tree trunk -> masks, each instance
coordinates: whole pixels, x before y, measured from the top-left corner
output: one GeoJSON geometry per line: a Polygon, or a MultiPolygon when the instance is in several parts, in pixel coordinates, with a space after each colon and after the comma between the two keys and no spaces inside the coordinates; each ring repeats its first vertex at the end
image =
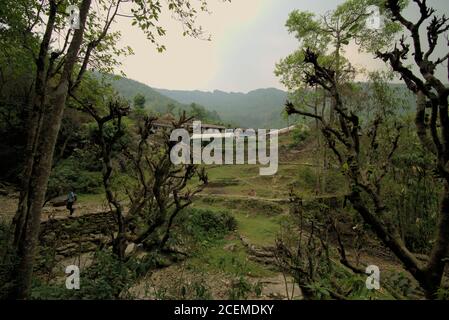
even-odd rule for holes
{"type": "Polygon", "coordinates": [[[50,10],[45,32],[40,46],[39,53],[36,63],[36,76],[32,106],[29,111],[27,123],[28,127],[27,144],[25,151],[25,158],[26,160],[22,174],[22,182],[18,208],[15,216],[13,220],[14,234],[13,241],[13,245],[16,250],[20,250],[19,244],[24,242],[24,231],[26,227],[27,214],[29,204],[28,193],[31,176],[37,144],[37,138],[39,137],[44,111],[43,109],[47,102],[47,58],[50,42],[54,27],[57,11],[57,7],[54,2],[50,2],[50,10]]]}
{"type": "Polygon", "coordinates": [[[441,284],[447,259],[448,259],[449,247],[449,186],[446,181],[440,208],[440,214],[437,229],[437,238],[428,263],[424,270],[425,278],[422,284],[426,291],[426,297],[430,299],[436,299],[435,295],[441,284]]]}
{"type": "Polygon", "coordinates": [[[34,260],[37,246],[41,217],[42,207],[44,203],[48,180],[50,175],[54,150],[62,119],[64,109],[69,87],[69,83],[80,47],[82,42],[86,19],[91,4],[91,0],[83,0],[80,9],[80,29],[76,29],[67,53],[65,65],[58,84],[50,93],[50,106],[46,109],[42,119],[42,127],[37,133],[36,142],[33,153],[27,163],[26,173],[30,173],[27,178],[26,189],[22,191],[25,196],[23,206],[18,208],[24,210],[21,214],[21,224],[16,226],[17,232],[14,234],[20,234],[17,245],[18,249],[19,261],[15,271],[15,277],[16,281],[12,294],[13,298],[24,299],[29,297],[31,284],[34,260]]]}
{"type": "MultiPolygon", "coordinates": [[[[325,146],[325,142],[323,142],[322,145],[322,149],[320,149],[320,152],[322,152],[322,158],[321,177],[322,175],[320,193],[325,194],[327,190],[327,176],[326,178],[328,168],[329,166],[328,160],[327,149],[325,146]]],[[[323,117],[324,117],[326,110],[326,103],[327,97],[325,91],[323,94],[322,116],[323,117]]]]}

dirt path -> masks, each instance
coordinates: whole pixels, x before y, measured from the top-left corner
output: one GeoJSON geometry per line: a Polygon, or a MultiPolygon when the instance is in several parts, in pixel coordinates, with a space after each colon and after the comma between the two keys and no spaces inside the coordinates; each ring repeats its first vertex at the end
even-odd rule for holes
{"type": "MultiPolygon", "coordinates": [[[[12,220],[16,212],[18,204],[19,198],[18,193],[11,193],[6,196],[4,195],[0,195],[0,218],[1,218],[8,222],[12,220]]],[[[101,201],[78,201],[74,206],[75,209],[74,216],[79,216],[87,214],[91,214],[95,213],[104,212],[108,210],[108,206],[100,200],[101,201]]],[[[47,204],[43,209],[41,219],[41,221],[47,221],[50,217],[54,219],[63,219],[69,217],[69,212],[64,206],[58,207],[53,207],[51,204],[47,204]]],[[[98,195],[98,199],[101,199],[102,195],[98,195]]]]}

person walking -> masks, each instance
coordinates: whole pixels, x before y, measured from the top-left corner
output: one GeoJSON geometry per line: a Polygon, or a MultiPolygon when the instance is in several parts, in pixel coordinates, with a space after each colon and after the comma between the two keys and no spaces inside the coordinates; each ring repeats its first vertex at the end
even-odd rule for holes
{"type": "Polygon", "coordinates": [[[68,194],[67,199],[67,204],[66,208],[70,211],[70,216],[72,216],[72,215],[75,210],[73,207],[74,202],[77,200],[77,197],[74,191],[70,191],[68,194]]]}

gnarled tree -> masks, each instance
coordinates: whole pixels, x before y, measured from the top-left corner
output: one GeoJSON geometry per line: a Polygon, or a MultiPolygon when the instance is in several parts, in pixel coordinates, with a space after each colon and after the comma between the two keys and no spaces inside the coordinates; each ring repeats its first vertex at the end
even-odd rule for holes
{"type": "MultiPolygon", "coordinates": [[[[154,118],[147,117],[138,125],[138,142],[134,147],[125,149],[125,154],[130,163],[129,173],[135,182],[134,187],[127,190],[130,206],[126,221],[132,226],[131,235],[128,240],[142,245],[148,249],[164,250],[170,237],[170,232],[176,218],[181,211],[192,203],[193,197],[204,189],[208,181],[205,169],[192,164],[175,165],[171,162],[170,153],[176,142],[170,140],[170,130],[154,131],[154,118]],[[188,184],[196,175],[198,179],[198,184],[188,184]]],[[[172,129],[187,128],[191,118],[187,118],[184,113],[179,119],[172,122],[172,129]]]]}
{"type": "MultiPolygon", "coordinates": [[[[125,260],[125,249],[129,243],[141,245],[148,250],[165,250],[176,217],[185,208],[190,205],[195,194],[203,190],[207,182],[207,176],[204,170],[195,165],[175,165],[171,162],[170,155],[171,149],[176,143],[170,140],[170,132],[166,130],[157,131],[154,127],[154,122],[157,118],[148,116],[138,119],[136,123],[125,128],[123,120],[130,112],[129,105],[119,100],[114,100],[107,103],[107,111],[104,115],[90,103],[82,104],[83,108],[96,120],[97,128],[94,139],[100,150],[100,154],[103,164],[103,184],[107,200],[116,218],[117,230],[113,234],[113,251],[120,260],[125,260]],[[118,175],[121,166],[120,175],[128,177],[128,183],[117,186],[113,181],[118,175]],[[199,178],[199,185],[192,184],[188,189],[187,184],[196,174],[199,178]],[[127,195],[128,201],[124,202],[123,195],[127,195]],[[122,139],[126,134],[129,139],[122,139]]],[[[171,124],[174,129],[186,127],[191,119],[183,115],[171,124]]]]}
{"type": "MultiPolygon", "coordinates": [[[[433,297],[441,284],[445,267],[448,259],[449,241],[449,170],[448,166],[449,156],[449,125],[448,104],[449,88],[441,79],[436,76],[436,70],[441,67],[443,63],[449,64],[449,53],[439,57],[435,57],[436,49],[442,40],[448,42],[447,33],[449,29],[449,18],[444,15],[439,16],[434,9],[429,7],[426,0],[412,0],[419,9],[419,16],[416,22],[410,21],[403,15],[399,0],[388,0],[384,3],[388,10],[390,19],[401,24],[411,36],[411,44],[403,35],[392,50],[380,51],[376,54],[391,66],[393,70],[399,74],[409,89],[416,94],[417,100],[415,121],[417,134],[424,148],[435,157],[435,168],[442,181],[444,189],[441,199],[439,217],[434,245],[427,262],[423,265],[410,257],[402,259],[404,263],[426,291],[429,298],[433,297]],[[417,71],[408,66],[410,54],[417,71]],[[422,36],[421,30],[426,26],[425,40],[422,36]]],[[[447,74],[449,79],[449,68],[447,74]]]]}
{"type": "MultiPolygon", "coordinates": [[[[409,272],[413,275],[425,292],[428,298],[433,298],[440,287],[446,261],[445,239],[447,235],[444,216],[441,220],[437,233],[437,239],[428,262],[423,265],[418,259],[406,246],[401,238],[397,229],[392,221],[387,218],[391,209],[386,206],[382,192],[382,182],[389,170],[390,162],[398,146],[401,126],[396,124],[392,127],[393,131],[389,134],[380,139],[379,132],[382,122],[386,120],[383,113],[379,114],[374,120],[368,131],[364,132],[358,115],[346,106],[344,97],[342,93],[342,86],[337,84],[334,70],[320,65],[318,55],[308,49],[305,54],[304,63],[311,65],[313,70],[306,73],[306,82],[310,85],[318,85],[328,91],[336,100],[336,110],[338,117],[338,127],[332,126],[321,117],[295,108],[291,103],[287,103],[287,112],[299,114],[317,119],[323,124],[322,132],[327,141],[329,147],[336,156],[345,175],[348,179],[350,190],[347,196],[353,207],[370,227],[385,246],[391,250],[409,272]],[[389,137],[387,143],[390,147],[381,152],[378,148],[389,137]],[[376,170],[370,169],[370,164],[373,159],[376,159],[375,166],[376,170]],[[369,156],[364,155],[363,150],[368,148],[369,156]],[[379,162],[380,153],[385,158],[379,162]]],[[[444,215],[447,202],[444,197],[442,208],[444,215]]],[[[347,265],[349,261],[344,261],[347,265]]]]}

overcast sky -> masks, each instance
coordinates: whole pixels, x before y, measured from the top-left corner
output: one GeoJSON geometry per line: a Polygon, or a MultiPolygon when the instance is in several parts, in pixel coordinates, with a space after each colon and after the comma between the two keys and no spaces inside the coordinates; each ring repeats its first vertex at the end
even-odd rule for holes
{"type": "MultiPolygon", "coordinates": [[[[133,48],[135,55],[123,59],[123,70],[128,77],[157,88],[194,90],[194,89],[210,91],[215,90],[246,92],[259,88],[274,87],[284,89],[273,73],[275,63],[296,49],[298,45],[297,40],[286,31],[285,24],[289,14],[293,9],[305,10],[320,14],[333,9],[344,1],[336,0],[234,0],[230,3],[223,3],[219,0],[209,0],[212,15],[203,14],[199,21],[205,30],[212,35],[212,41],[207,41],[183,37],[180,25],[168,16],[161,18],[167,30],[167,35],[160,41],[168,47],[164,53],[158,53],[153,45],[146,40],[144,35],[137,29],[129,26],[129,20],[121,18],[115,28],[122,30],[123,37],[121,44],[127,44],[133,48]]],[[[373,60],[371,56],[358,53],[356,46],[349,46],[347,54],[353,64],[369,69],[383,67],[382,62],[373,60]]],[[[449,14],[449,0],[431,0],[430,3],[441,13],[449,14]]],[[[448,50],[447,46],[441,50],[448,50]]]]}

